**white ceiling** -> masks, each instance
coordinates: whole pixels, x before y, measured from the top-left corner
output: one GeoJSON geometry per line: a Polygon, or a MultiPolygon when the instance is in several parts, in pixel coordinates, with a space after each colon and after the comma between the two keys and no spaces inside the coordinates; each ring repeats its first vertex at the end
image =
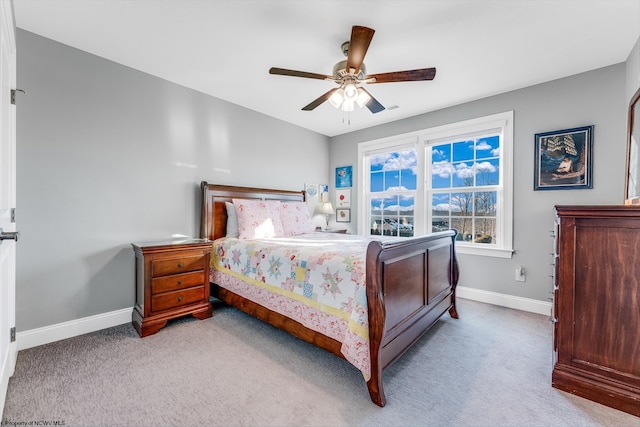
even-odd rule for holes
{"type": "Polygon", "coordinates": [[[420,0],[359,1],[355,0],[127,0],[13,0],[18,27],[142,71],[328,136],[333,136],[384,123],[625,61],[640,36],[640,0],[420,0]],[[366,87],[384,107],[399,106],[373,115],[366,108],[351,113],[350,124],[343,123],[343,113],[326,102],[311,112],[301,111],[302,107],[335,86],[333,82],[267,74],[271,66],[331,75],[333,65],[344,58],[339,45],[349,39],[352,25],[367,26],[377,30],[364,61],[370,74],[436,66],[437,74],[433,81],[376,84],[366,87]]]}

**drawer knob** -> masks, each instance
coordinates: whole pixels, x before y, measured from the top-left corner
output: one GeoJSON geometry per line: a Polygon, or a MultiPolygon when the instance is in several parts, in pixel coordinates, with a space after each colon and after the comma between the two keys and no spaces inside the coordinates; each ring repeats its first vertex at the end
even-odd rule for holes
{"type": "Polygon", "coordinates": [[[178,302],[181,302],[182,301],[182,297],[180,297],[182,296],[178,297],[178,302]]]}
{"type": "Polygon", "coordinates": [[[182,281],[180,280],[178,280],[177,284],[180,285],[182,284],[182,281]]]}
{"type": "Polygon", "coordinates": [[[183,263],[179,262],[181,263],[178,263],[178,268],[182,268],[183,267],[183,263]]]}

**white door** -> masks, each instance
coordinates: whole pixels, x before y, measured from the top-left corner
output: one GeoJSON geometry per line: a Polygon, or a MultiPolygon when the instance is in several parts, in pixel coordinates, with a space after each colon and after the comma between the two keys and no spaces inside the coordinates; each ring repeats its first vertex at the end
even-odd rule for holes
{"type": "MultiPolygon", "coordinates": [[[[0,227],[2,231],[1,237],[11,237],[12,233],[16,231],[13,213],[16,203],[16,159],[15,106],[11,102],[11,91],[16,88],[16,55],[15,24],[13,14],[13,2],[0,0],[0,79],[1,83],[0,104],[0,227]]],[[[15,335],[10,332],[15,325],[16,242],[11,239],[0,240],[0,419],[2,419],[9,378],[14,372],[17,350],[15,335]]]]}

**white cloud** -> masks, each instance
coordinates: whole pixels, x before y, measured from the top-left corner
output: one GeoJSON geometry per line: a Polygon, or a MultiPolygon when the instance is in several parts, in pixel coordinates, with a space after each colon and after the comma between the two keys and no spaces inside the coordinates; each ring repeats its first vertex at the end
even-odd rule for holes
{"type": "Polygon", "coordinates": [[[472,165],[469,165],[465,163],[459,163],[455,165],[456,171],[456,176],[462,179],[468,178],[472,178],[474,175],[474,170],[472,165]]]}
{"type": "Polygon", "coordinates": [[[436,175],[442,178],[448,178],[454,171],[452,164],[446,161],[442,161],[438,162],[434,162],[432,165],[432,175],[436,175]]]}
{"type": "Polygon", "coordinates": [[[443,211],[448,212],[450,208],[451,205],[447,203],[439,203],[433,207],[434,210],[439,211],[443,211]]]}
{"type": "Polygon", "coordinates": [[[483,162],[480,162],[476,164],[476,169],[477,173],[487,172],[492,173],[492,172],[496,172],[497,170],[496,166],[491,163],[487,161],[483,162]]]}
{"type": "Polygon", "coordinates": [[[481,141],[475,146],[476,150],[490,150],[492,147],[485,141],[481,141]]]}

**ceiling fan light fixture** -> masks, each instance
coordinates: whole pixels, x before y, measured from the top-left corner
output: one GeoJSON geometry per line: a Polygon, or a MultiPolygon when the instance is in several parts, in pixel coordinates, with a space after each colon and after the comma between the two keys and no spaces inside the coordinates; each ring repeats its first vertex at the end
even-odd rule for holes
{"type": "Polygon", "coordinates": [[[358,95],[358,91],[356,86],[352,83],[346,83],[344,87],[344,95],[346,99],[352,102],[353,102],[357,99],[358,95]]]}
{"type": "Polygon", "coordinates": [[[345,99],[346,100],[342,103],[341,110],[344,112],[349,112],[354,111],[355,103],[353,100],[345,99]]]}
{"type": "Polygon", "coordinates": [[[336,108],[340,108],[344,100],[344,91],[342,88],[338,88],[328,99],[332,106],[336,108]]]}
{"type": "Polygon", "coordinates": [[[371,96],[362,88],[358,88],[357,91],[358,95],[357,96],[356,102],[360,108],[364,107],[371,100],[371,96]]]}

